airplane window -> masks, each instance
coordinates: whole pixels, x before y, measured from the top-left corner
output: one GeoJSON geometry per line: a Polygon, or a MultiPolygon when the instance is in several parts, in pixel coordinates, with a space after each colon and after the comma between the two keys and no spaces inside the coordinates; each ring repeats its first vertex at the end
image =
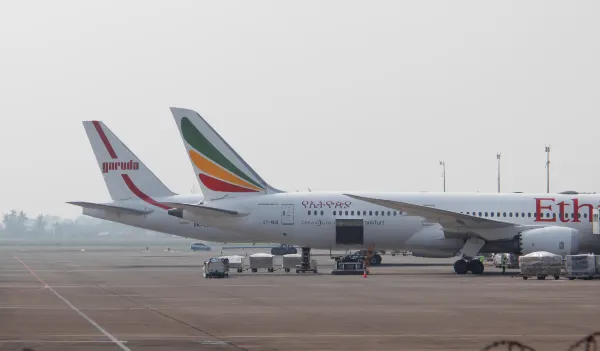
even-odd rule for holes
{"type": "Polygon", "coordinates": [[[494,213],[492,211],[490,214],[491,217],[494,217],[494,213]]]}
{"type": "Polygon", "coordinates": [[[486,213],[485,211],[485,217],[489,216],[488,215],[487,211],[486,213]]]}
{"type": "Polygon", "coordinates": [[[324,215],[324,211],[321,211],[320,215],[321,214],[322,217],[324,215]]]}
{"type": "Polygon", "coordinates": [[[584,215],[584,218],[587,218],[588,216],[586,212],[584,215]]]}
{"type": "Polygon", "coordinates": [[[394,211],[393,214],[395,217],[397,215],[397,211],[394,211]]]}
{"type": "Polygon", "coordinates": [[[482,216],[482,212],[479,212],[479,216],[481,217],[482,216]]]}
{"type": "Polygon", "coordinates": [[[372,216],[373,214],[373,212],[371,211],[369,211],[369,215],[372,216]]]}
{"type": "Polygon", "coordinates": [[[506,212],[504,212],[503,215],[503,217],[506,217],[506,212]]]}
{"type": "Polygon", "coordinates": [[[387,214],[389,217],[391,215],[391,211],[388,211],[387,214]]]}
{"type": "Polygon", "coordinates": [[[311,211],[309,209],[308,214],[309,215],[311,215],[311,211]]]}
{"type": "Polygon", "coordinates": [[[345,211],[345,215],[348,215],[348,211],[345,211]]]}
{"type": "Polygon", "coordinates": [[[367,216],[366,215],[366,213],[368,212],[364,211],[363,210],[363,215],[367,216]]]}
{"type": "Polygon", "coordinates": [[[500,212],[497,212],[497,217],[500,217],[500,212]]]}
{"type": "Polygon", "coordinates": [[[509,217],[513,217],[511,216],[513,215],[511,211],[509,214],[509,217]]]}
{"type": "Polygon", "coordinates": [[[546,217],[549,218],[550,217],[550,213],[546,213],[546,217]]]}
{"type": "Polygon", "coordinates": [[[375,216],[378,216],[378,211],[375,211],[375,216]]]}
{"type": "Polygon", "coordinates": [[[581,213],[577,213],[578,218],[581,218],[581,213]]]}
{"type": "Polygon", "coordinates": [[[333,215],[335,216],[337,212],[338,211],[333,211],[333,215]]]}
{"type": "Polygon", "coordinates": [[[315,209],[314,214],[315,215],[317,215],[317,211],[315,209]]]}
{"type": "Polygon", "coordinates": [[[351,211],[351,215],[354,216],[354,211],[351,211]]]}

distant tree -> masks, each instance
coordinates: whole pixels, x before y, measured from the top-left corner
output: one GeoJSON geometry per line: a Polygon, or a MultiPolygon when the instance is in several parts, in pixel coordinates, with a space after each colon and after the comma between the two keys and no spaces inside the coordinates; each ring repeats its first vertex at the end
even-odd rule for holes
{"type": "Polygon", "coordinates": [[[9,212],[3,214],[3,221],[5,228],[5,230],[8,234],[13,235],[17,233],[18,226],[17,223],[18,218],[17,211],[14,209],[9,212]]]}
{"type": "Polygon", "coordinates": [[[43,214],[39,214],[36,219],[35,222],[35,231],[37,235],[43,235],[45,232],[45,228],[46,222],[44,217],[43,214]]]}

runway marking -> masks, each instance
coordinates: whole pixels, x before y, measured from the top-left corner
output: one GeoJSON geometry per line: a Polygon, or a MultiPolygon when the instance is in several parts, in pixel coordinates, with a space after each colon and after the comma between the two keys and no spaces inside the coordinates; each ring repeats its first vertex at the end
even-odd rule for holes
{"type": "MultiPolygon", "coordinates": [[[[113,344],[113,341],[109,340],[28,340],[22,339],[12,340],[8,340],[0,339],[0,343],[109,343],[113,344]]],[[[126,341],[119,341],[124,344],[128,342],[126,341]]]]}
{"type": "Polygon", "coordinates": [[[85,319],[97,329],[123,350],[127,351],[131,351],[124,343],[114,337],[114,336],[104,329],[89,317],[72,304],[65,298],[57,292],[49,285],[38,276],[26,263],[22,261],[19,257],[15,256],[15,259],[19,261],[43,286],[49,290],[56,296],[64,302],[72,309],[85,319]]]}

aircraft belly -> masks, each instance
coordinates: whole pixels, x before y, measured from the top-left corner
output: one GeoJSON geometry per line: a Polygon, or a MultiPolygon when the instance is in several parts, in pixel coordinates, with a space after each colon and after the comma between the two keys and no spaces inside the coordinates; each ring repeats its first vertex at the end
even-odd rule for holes
{"type": "Polygon", "coordinates": [[[422,229],[422,221],[408,220],[404,219],[369,220],[364,220],[365,245],[373,244],[375,248],[388,249],[401,248],[408,239],[416,232],[422,229]]]}

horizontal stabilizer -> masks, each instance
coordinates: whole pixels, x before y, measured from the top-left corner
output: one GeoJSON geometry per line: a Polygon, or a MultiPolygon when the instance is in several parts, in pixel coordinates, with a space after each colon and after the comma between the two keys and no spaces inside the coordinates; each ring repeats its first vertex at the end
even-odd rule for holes
{"type": "Polygon", "coordinates": [[[219,208],[211,207],[203,205],[197,204],[190,204],[171,202],[161,202],[170,207],[184,210],[199,216],[240,216],[241,214],[236,211],[219,208]]]}
{"type": "Polygon", "coordinates": [[[150,214],[153,210],[142,210],[131,208],[114,205],[102,204],[86,202],[67,202],[67,203],[85,208],[92,209],[102,210],[119,214],[142,215],[150,214]]]}

